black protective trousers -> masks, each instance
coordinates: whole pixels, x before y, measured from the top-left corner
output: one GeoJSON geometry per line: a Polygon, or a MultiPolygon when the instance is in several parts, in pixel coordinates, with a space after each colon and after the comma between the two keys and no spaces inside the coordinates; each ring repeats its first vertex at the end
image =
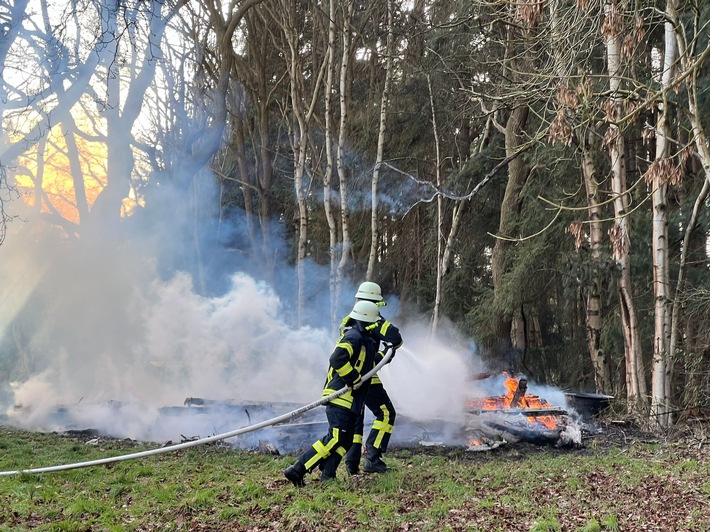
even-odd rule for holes
{"type": "Polygon", "coordinates": [[[340,462],[348,449],[352,446],[354,430],[358,417],[357,413],[346,408],[328,403],[326,407],[326,415],[329,425],[328,433],[322,438],[313,443],[311,447],[302,454],[297,461],[301,463],[308,472],[319,466],[322,471],[322,479],[335,478],[335,473],[340,462]]]}
{"type": "MultiPolygon", "coordinates": [[[[371,384],[365,399],[365,405],[375,416],[372,427],[365,442],[367,451],[371,457],[378,456],[387,451],[388,444],[391,436],[396,415],[395,409],[382,383],[376,382],[371,384]]],[[[353,442],[345,457],[345,461],[356,469],[360,462],[361,456],[364,431],[364,411],[357,419],[355,424],[353,442]]]]}

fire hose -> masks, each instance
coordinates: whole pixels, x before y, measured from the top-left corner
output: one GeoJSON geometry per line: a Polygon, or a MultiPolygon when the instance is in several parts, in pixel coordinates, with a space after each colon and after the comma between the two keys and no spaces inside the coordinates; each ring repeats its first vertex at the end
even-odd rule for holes
{"type": "Polygon", "coordinates": [[[37,468],[6,471],[0,471],[0,476],[8,476],[18,474],[33,474],[54,472],[89,467],[140,458],[178,450],[219,441],[278,424],[295,418],[306,412],[324,404],[346,393],[347,391],[357,389],[374,376],[382,367],[388,363],[395,351],[387,344],[382,360],[370,371],[363,375],[361,381],[352,387],[347,386],[325,397],[292,411],[264,421],[221,434],[150,450],[100,459],[69,464],[37,468]]]}

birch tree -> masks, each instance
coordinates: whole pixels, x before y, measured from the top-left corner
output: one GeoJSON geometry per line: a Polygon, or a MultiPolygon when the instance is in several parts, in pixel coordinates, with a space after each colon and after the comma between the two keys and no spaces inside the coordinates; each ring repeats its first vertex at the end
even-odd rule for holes
{"type": "Polygon", "coordinates": [[[328,44],[326,54],[326,75],[324,91],[324,136],[326,163],[323,179],[323,194],[324,210],[328,226],[329,244],[329,268],[330,314],[331,327],[335,327],[338,323],[337,309],[338,277],[337,266],[339,261],[337,252],[338,242],[338,225],[336,217],[336,210],[333,204],[333,177],[335,165],[335,158],[334,151],[335,143],[334,139],[335,131],[333,121],[334,110],[333,105],[335,66],[337,36],[336,15],[336,0],[329,0],[328,44]]]}
{"type": "MultiPolygon", "coordinates": [[[[279,20],[287,46],[286,50],[289,79],[291,111],[295,120],[291,132],[291,140],[294,157],[293,170],[298,217],[298,234],[296,258],[297,297],[296,302],[296,325],[300,327],[305,302],[304,293],[306,280],[304,262],[308,253],[308,209],[306,191],[307,187],[306,176],[307,161],[309,146],[309,130],[321,89],[327,61],[323,61],[321,65],[313,64],[311,72],[315,73],[315,79],[312,79],[309,94],[305,78],[305,68],[300,36],[303,30],[296,4],[288,0],[281,0],[273,14],[275,19],[279,20]]],[[[315,54],[311,57],[315,60],[315,54]]]]}
{"type": "Polygon", "coordinates": [[[669,385],[672,361],[669,357],[670,350],[671,304],[669,265],[668,232],[668,214],[667,199],[669,187],[681,173],[676,169],[670,153],[671,121],[668,99],[668,94],[674,79],[677,56],[677,44],[672,20],[673,0],[667,2],[667,19],[664,25],[664,50],[661,82],[662,100],[658,105],[658,116],[655,129],[656,143],[656,151],[655,158],[646,173],[646,179],[652,186],[652,210],[653,282],[655,302],[651,407],[651,422],[665,428],[671,423],[669,385]]]}
{"type": "Polygon", "coordinates": [[[340,299],[340,292],[342,284],[352,260],[352,242],[350,232],[350,208],[348,204],[348,169],[346,168],[345,157],[347,134],[349,122],[350,92],[350,81],[349,77],[352,43],[352,22],[355,4],[354,0],[345,0],[343,10],[343,18],[341,34],[342,42],[339,75],[339,107],[340,115],[336,156],[336,165],[339,182],[340,195],[341,249],[336,278],[336,301],[340,299]]]}
{"type": "Polygon", "coordinates": [[[611,180],[614,211],[614,224],[610,232],[614,258],[620,271],[618,284],[620,311],[625,348],[627,397],[630,409],[642,408],[646,397],[646,387],[642,354],[638,328],[638,318],[630,267],[630,242],[629,195],[626,185],[625,158],[625,141],[622,125],[619,121],[623,114],[622,107],[623,97],[620,91],[622,76],[622,63],[621,58],[622,36],[621,13],[615,0],[605,4],[604,24],[601,31],[606,41],[607,65],[611,95],[607,107],[607,117],[608,127],[603,141],[608,150],[611,164],[611,180]]]}
{"type": "MultiPolygon", "coordinates": [[[[443,247],[444,243],[443,228],[444,207],[443,206],[444,199],[440,193],[436,199],[436,223],[435,227],[436,239],[436,273],[435,294],[431,325],[431,333],[435,334],[438,326],[440,309],[441,305],[443,285],[443,247]]],[[[431,82],[431,77],[427,75],[427,84],[429,93],[432,127],[434,139],[435,157],[435,180],[437,189],[441,189],[442,185],[442,179],[441,174],[442,170],[441,151],[439,132],[436,116],[436,107],[431,82]]]]}
{"type": "Polygon", "coordinates": [[[374,276],[374,270],[378,257],[379,234],[378,199],[378,188],[380,173],[384,155],[384,147],[387,130],[387,117],[393,73],[393,55],[395,51],[393,12],[394,8],[392,0],[387,0],[387,33],[385,49],[385,79],[381,97],[376,157],[371,186],[371,242],[366,276],[366,280],[372,280],[374,276]]]}

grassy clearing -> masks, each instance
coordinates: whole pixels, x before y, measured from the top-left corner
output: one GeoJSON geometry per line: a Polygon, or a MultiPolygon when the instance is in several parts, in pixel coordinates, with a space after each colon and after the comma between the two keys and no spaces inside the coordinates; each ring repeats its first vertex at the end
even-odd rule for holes
{"type": "MultiPolygon", "coordinates": [[[[622,446],[587,446],[582,449],[557,449],[517,444],[482,453],[427,448],[390,452],[387,461],[398,469],[385,475],[360,475],[348,478],[341,470],[337,481],[322,485],[310,474],[306,488],[296,489],[282,477],[282,470],[294,460],[292,456],[267,456],[214,445],[198,447],[96,467],[44,474],[24,474],[0,477],[0,530],[85,530],[294,530],[541,531],[710,531],[710,448],[680,443],[662,445],[630,442],[622,446]]],[[[84,461],[141,451],[152,447],[128,441],[102,440],[99,445],[88,445],[79,439],[53,434],[30,433],[0,427],[0,472],[84,461]]]]}

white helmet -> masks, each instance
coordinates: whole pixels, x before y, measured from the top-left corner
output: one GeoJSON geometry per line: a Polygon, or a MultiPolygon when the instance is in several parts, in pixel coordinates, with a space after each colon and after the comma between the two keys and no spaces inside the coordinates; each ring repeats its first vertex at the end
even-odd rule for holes
{"type": "Polygon", "coordinates": [[[362,299],[372,301],[382,301],[383,299],[380,286],[376,283],[372,282],[363,282],[359,287],[357,292],[355,296],[358,299],[362,299]]]}
{"type": "Polygon", "coordinates": [[[373,323],[379,320],[379,310],[376,304],[370,301],[357,301],[348,317],[368,323],[373,323]]]}

